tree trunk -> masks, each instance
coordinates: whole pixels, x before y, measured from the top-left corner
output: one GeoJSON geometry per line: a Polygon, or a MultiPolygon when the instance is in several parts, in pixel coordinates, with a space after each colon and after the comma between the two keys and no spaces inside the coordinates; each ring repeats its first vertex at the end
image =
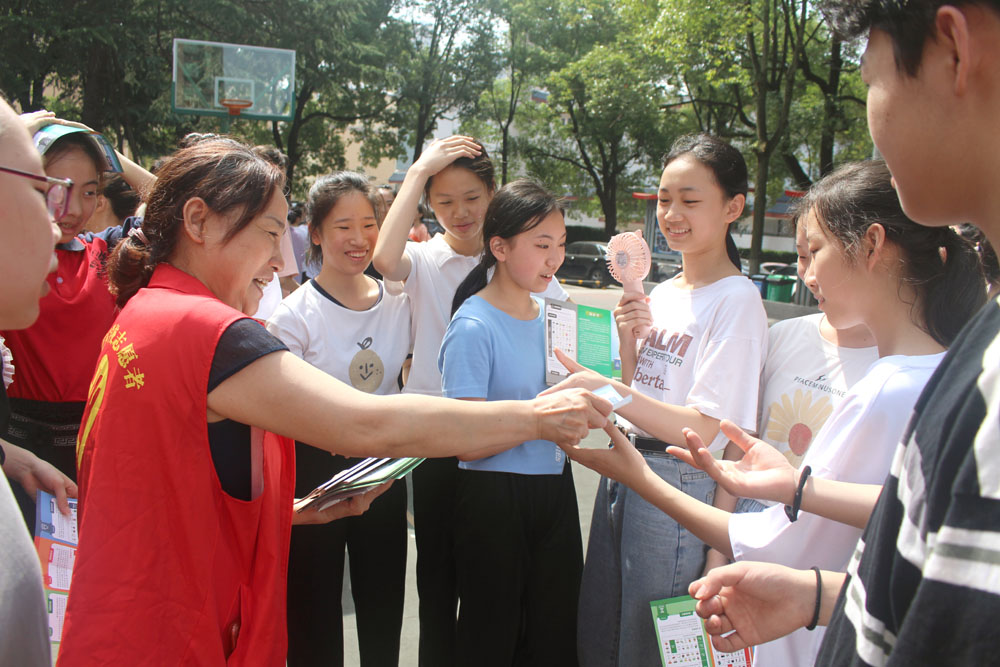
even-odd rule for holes
{"type": "Polygon", "coordinates": [[[749,270],[751,275],[759,272],[765,217],[767,205],[767,184],[768,180],[770,152],[755,151],[757,160],[755,179],[754,205],[749,264],[749,270]]]}
{"type": "Polygon", "coordinates": [[[501,186],[506,185],[508,181],[509,142],[509,124],[504,124],[502,128],[501,161],[501,186]]]}
{"type": "Polygon", "coordinates": [[[825,176],[834,169],[835,134],[837,129],[840,112],[836,97],[839,93],[839,83],[843,66],[840,40],[833,38],[831,42],[830,67],[827,90],[824,96],[824,112],[819,155],[821,176],[825,176]]]}
{"type": "Polygon", "coordinates": [[[613,235],[617,233],[617,203],[616,199],[617,187],[617,177],[613,175],[605,175],[603,187],[599,192],[599,197],[605,218],[605,231],[609,238],[613,235]]]}

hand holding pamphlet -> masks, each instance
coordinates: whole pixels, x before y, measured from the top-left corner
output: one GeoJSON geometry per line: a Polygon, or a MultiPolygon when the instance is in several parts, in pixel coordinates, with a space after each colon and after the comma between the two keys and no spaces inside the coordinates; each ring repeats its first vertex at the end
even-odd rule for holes
{"type": "Polygon", "coordinates": [[[345,499],[362,494],[386,482],[402,477],[423,462],[424,458],[375,458],[369,457],[351,467],[336,474],[329,480],[312,491],[298,503],[296,511],[301,512],[308,510],[323,510],[345,499]]]}
{"type": "Polygon", "coordinates": [[[709,634],[705,629],[703,619],[696,614],[695,609],[696,601],[690,596],[681,596],[668,599],[652,601],[650,604],[658,642],[658,649],[663,667],[750,667],[752,663],[752,649],[748,648],[732,653],[721,653],[712,646],[709,634]]]}

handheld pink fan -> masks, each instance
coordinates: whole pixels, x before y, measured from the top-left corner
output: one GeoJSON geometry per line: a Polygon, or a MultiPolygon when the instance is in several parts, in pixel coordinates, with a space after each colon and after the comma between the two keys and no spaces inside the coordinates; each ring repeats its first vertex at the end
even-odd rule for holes
{"type": "MultiPolygon", "coordinates": [[[[622,284],[626,293],[633,292],[644,293],[642,282],[651,269],[651,256],[650,249],[640,233],[625,232],[616,235],[610,239],[607,248],[607,259],[609,271],[614,278],[622,284]]],[[[649,331],[649,326],[642,326],[633,331],[637,339],[645,338],[649,331]]]]}

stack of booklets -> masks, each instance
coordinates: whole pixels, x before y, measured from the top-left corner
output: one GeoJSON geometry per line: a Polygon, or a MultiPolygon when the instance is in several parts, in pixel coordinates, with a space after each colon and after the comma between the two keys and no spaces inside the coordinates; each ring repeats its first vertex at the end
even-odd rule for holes
{"type": "Polygon", "coordinates": [[[340,472],[308,494],[298,508],[299,513],[308,509],[321,510],[350,497],[364,493],[381,484],[402,477],[423,462],[424,458],[374,458],[370,457],[347,469],[340,472]]]}

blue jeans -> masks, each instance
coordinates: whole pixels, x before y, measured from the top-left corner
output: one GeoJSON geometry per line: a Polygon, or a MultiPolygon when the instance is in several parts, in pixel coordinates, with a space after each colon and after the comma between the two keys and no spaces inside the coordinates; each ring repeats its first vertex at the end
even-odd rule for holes
{"type": "MultiPolygon", "coordinates": [[[[580,593],[577,641],[580,666],[646,667],[661,664],[650,607],[651,601],[687,594],[688,584],[700,576],[704,563],[706,546],[686,529],[623,485],[602,477],[596,496],[580,593]]],[[[710,504],[714,498],[715,484],[707,474],[669,455],[643,452],[646,462],[658,476],[690,496],[710,504]]]]}

